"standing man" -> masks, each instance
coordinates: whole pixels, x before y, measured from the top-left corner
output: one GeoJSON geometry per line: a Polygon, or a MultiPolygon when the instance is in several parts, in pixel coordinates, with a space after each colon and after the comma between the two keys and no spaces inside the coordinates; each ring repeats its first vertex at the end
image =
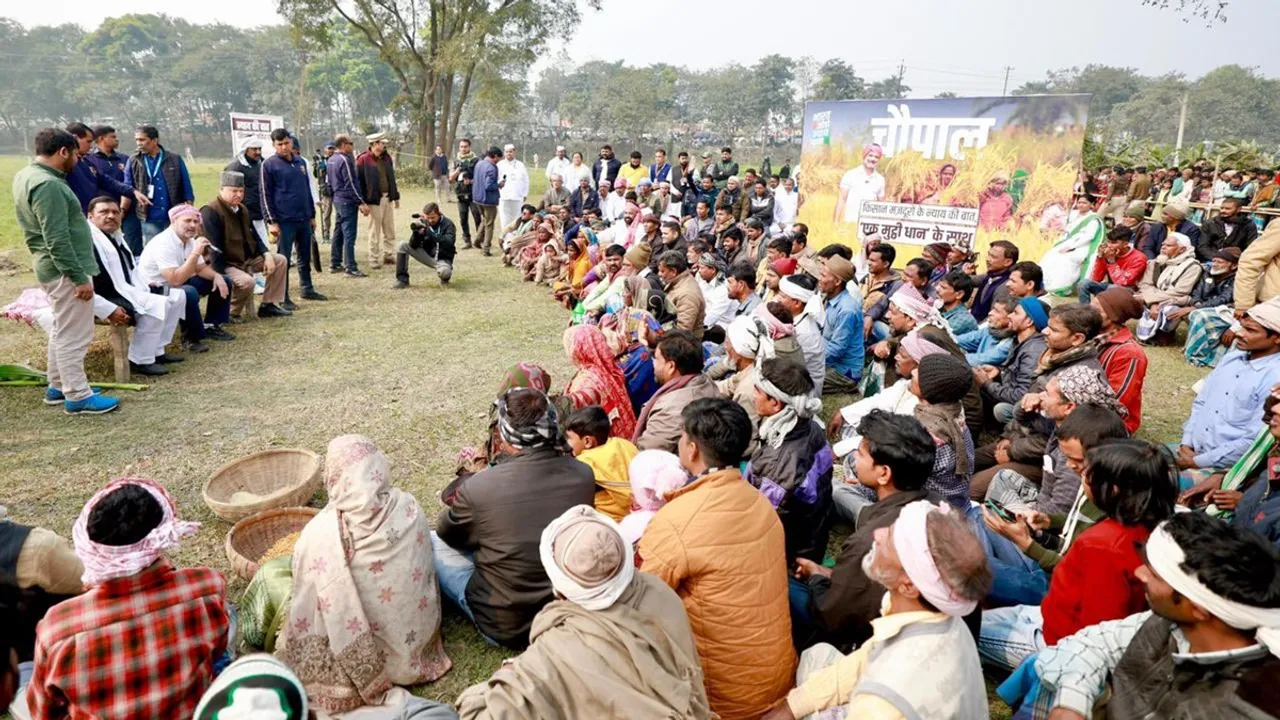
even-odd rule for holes
{"type": "Polygon", "coordinates": [[[255,273],[264,273],[265,288],[257,314],[260,318],[289,316],[293,313],[279,306],[284,298],[287,264],[286,258],[269,251],[264,241],[253,232],[243,201],[245,194],[245,180],[242,174],[233,171],[221,173],[219,194],[200,209],[202,230],[210,245],[218,251],[212,258],[213,270],[231,280],[232,292],[230,313],[236,319],[243,320],[243,308],[255,290],[255,273]]]}
{"type": "Polygon", "coordinates": [[[479,209],[479,230],[474,247],[481,248],[486,257],[492,256],[491,250],[494,233],[494,226],[502,193],[499,184],[497,162],[502,153],[496,146],[491,146],[484,160],[477,163],[474,168],[471,187],[472,193],[472,201],[479,209]]]}
{"type": "Polygon", "coordinates": [[[621,168],[621,162],[617,160],[610,145],[603,145],[600,151],[600,157],[593,165],[592,171],[593,183],[603,195],[604,191],[603,186],[607,185],[612,186],[616,179],[621,168]]]}
{"type": "Polygon", "coordinates": [[[654,154],[654,162],[649,167],[648,179],[656,186],[663,182],[672,182],[671,174],[672,170],[671,164],[667,162],[667,157],[665,149],[659,147],[654,154]]]}
{"type": "Polygon", "coordinates": [[[357,157],[358,183],[362,191],[362,198],[371,216],[370,253],[370,266],[377,271],[383,263],[388,264],[394,263],[395,231],[394,209],[398,209],[400,198],[396,182],[393,161],[386,151],[387,141],[385,133],[375,133],[368,136],[369,149],[357,157]]]}
{"type": "MultiPolygon", "coordinates": [[[[327,182],[336,211],[337,221],[332,238],[330,273],[337,273],[344,270],[348,277],[360,278],[366,276],[358,268],[355,252],[355,247],[358,231],[358,214],[369,213],[369,207],[363,203],[357,180],[357,167],[353,152],[353,143],[350,137],[344,134],[336,137],[334,143],[338,151],[327,160],[327,182]]],[[[246,182],[246,197],[248,192],[246,182]]]]}
{"type": "MultiPolygon", "coordinates": [[[[128,156],[118,152],[119,140],[115,129],[107,124],[93,127],[93,135],[95,147],[89,158],[100,175],[106,175],[124,184],[126,166],[128,161],[128,156]]],[[[131,193],[120,196],[121,210],[124,215],[121,230],[132,252],[136,256],[141,252],[142,244],[141,225],[137,215],[129,211],[137,197],[131,193]]]]}
{"type": "Polygon", "coordinates": [[[266,243],[268,236],[266,224],[263,218],[261,185],[263,141],[256,137],[242,139],[240,146],[240,154],[224,167],[224,172],[240,172],[244,177],[244,200],[242,206],[248,210],[251,223],[260,240],[266,243]]]}
{"type": "MultiPolygon", "coordinates": [[[[330,142],[325,145],[322,156],[313,163],[312,172],[317,184],[319,199],[319,212],[321,223],[321,234],[320,238],[322,242],[330,242],[331,236],[330,230],[333,213],[333,196],[332,191],[327,181],[328,166],[327,162],[334,154],[336,150],[336,143],[330,142]]],[[[320,270],[321,266],[317,265],[316,270],[320,270]]]]}
{"type": "Polygon", "coordinates": [[[90,159],[94,137],[93,131],[83,123],[73,122],[65,128],[77,139],[79,160],[66,180],[79,201],[83,212],[87,213],[89,202],[96,197],[103,196],[144,200],[146,198],[115,178],[109,173],[100,172],[98,166],[90,159]]]}
{"type": "Polygon", "coordinates": [[[33,268],[53,310],[53,322],[48,345],[48,386],[44,402],[53,405],[63,403],[67,414],[101,414],[117,409],[119,400],[93,394],[83,367],[84,356],[93,337],[94,316],[93,309],[94,288],[91,279],[99,271],[94,257],[91,232],[78,200],[65,181],[78,162],[78,141],[69,132],[47,127],[35,136],[35,162],[17,173],[12,184],[17,222],[32,256],[33,268]]]}
{"type": "Polygon", "coordinates": [[[722,191],[726,188],[729,177],[738,176],[739,164],[732,157],[732,148],[726,146],[721,149],[721,160],[712,165],[710,172],[717,189],[722,191]]]}
{"type": "Polygon", "coordinates": [[[563,180],[568,178],[569,169],[572,165],[572,161],[566,157],[566,152],[564,146],[557,146],[554,156],[548,161],[545,171],[545,177],[549,182],[554,175],[560,176],[563,180]]]}
{"type": "Polygon", "coordinates": [[[443,202],[441,198],[441,191],[448,179],[448,159],[443,150],[442,146],[437,145],[433,155],[429,162],[428,167],[432,174],[436,199],[436,203],[439,204],[443,202]]]}
{"type": "MultiPolygon", "coordinates": [[[[284,256],[288,262],[292,262],[294,243],[302,250],[297,268],[302,289],[302,298],[317,301],[328,300],[325,296],[315,290],[312,283],[310,264],[308,260],[316,226],[315,211],[306,164],[300,156],[294,153],[293,140],[285,128],[277,128],[270,134],[277,154],[263,162],[261,184],[263,209],[270,234],[277,238],[279,254],[284,256]]],[[[286,274],[284,308],[291,311],[297,308],[288,295],[288,278],[286,274]]]]}
{"type": "Polygon", "coordinates": [[[142,236],[144,244],[169,226],[169,210],[180,204],[193,204],[194,192],[186,164],[179,155],[168,153],[160,143],[158,131],[153,125],[139,126],[135,134],[137,151],[126,164],[125,183],[146,197],[150,204],[138,203],[135,212],[141,223],[142,236]]]}
{"type": "Polygon", "coordinates": [[[472,152],[472,145],[470,139],[464,138],[459,141],[459,151],[455,161],[455,166],[449,177],[455,183],[454,188],[459,207],[459,216],[463,234],[463,248],[473,248],[469,223],[473,222],[479,231],[481,219],[479,208],[473,207],[472,194],[473,172],[480,158],[472,152]]]}
{"type": "Polygon", "coordinates": [[[529,192],[529,176],[525,164],[516,157],[516,147],[508,143],[504,148],[503,159],[496,164],[500,191],[500,202],[499,211],[501,226],[505,227],[520,214],[520,209],[526,202],[529,192]]]}

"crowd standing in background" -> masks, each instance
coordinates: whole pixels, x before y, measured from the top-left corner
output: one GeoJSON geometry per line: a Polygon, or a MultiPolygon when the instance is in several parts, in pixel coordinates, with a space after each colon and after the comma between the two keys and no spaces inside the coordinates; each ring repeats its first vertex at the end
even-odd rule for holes
{"type": "MultiPolygon", "coordinates": [[[[1280,717],[1280,469],[1280,226],[1259,227],[1276,194],[1271,172],[1117,169],[1082,175],[1069,224],[1105,219],[1106,234],[1072,286],[1045,293],[1045,268],[1004,239],[985,250],[935,243],[914,258],[874,234],[859,247],[809,247],[800,175],[741,167],[728,146],[714,156],[602,149],[591,163],[561,147],[542,169],[550,188],[537,200],[513,144],[477,155],[466,138],[451,159],[439,147],[429,161],[436,196],[397,245],[394,219],[400,196],[385,134],[357,157],[343,134],[310,169],[287,130],[275,129],[271,159],[249,140],[221,177],[219,194],[197,210],[183,159],[166,154],[154,128],[138,129],[138,154],[90,188],[74,176],[88,145],[74,128],[38,133],[35,162],[14,179],[18,220],[52,312],[47,400],[73,414],[112,411],[118,401],[91,391],[82,366],[95,315],[137,328],[130,358],[142,372],[165,370],[165,342],[181,322],[189,351],[223,339],[263,278],[260,316],[289,316],[288,264],[296,265],[304,299],[324,300],[312,283],[316,223],[336,210],[330,270],[359,278],[353,247],[358,214],[371,217],[370,267],[396,263],[396,288],[408,288],[410,257],[449,283],[459,251],[493,253],[566,310],[565,351],[576,371],[559,392],[537,363],[507,369],[479,446],[463,448],[434,523],[412,496],[391,486],[387,455],[363,436],[335,438],[324,465],[328,505],[303,531],[290,558],[264,564],[236,610],[217,571],[176,568],[164,555],[194,531],[159,484],[132,478],[111,483],[87,503],[67,545],[49,532],[0,521],[0,599],[15,622],[0,633],[18,663],[5,668],[0,694],[18,718],[302,717],[360,711],[370,718],[608,717],[761,718],[985,718],[987,669],[1021,718],[1085,718],[1103,706],[1109,718],[1280,717]],[[1185,319],[1187,360],[1209,367],[1176,445],[1140,441],[1148,345],[1170,343],[1185,319]],[[440,628],[445,605],[514,656],[449,707],[404,692],[451,671],[440,628]],[[133,206],[143,248],[135,254],[120,217],[133,206]],[[461,230],[441,212],[441,191],[459,206],[461,230]],[[853,527],[829,560],[828,545],[835,524],[853,527]],[[50,606],[29,601],[34,592],[73,596],[50,606]],[[852,400],[824,419],[823,395],[852,400]],[[233,658],[240,642],[275,653],[233,658]]],[[[843,189],[837,216],[854,212],[881,155],[873,145],[843,189]]],[[[92,162],[119,163],[109,128],[97,128],[92,162]]]]}

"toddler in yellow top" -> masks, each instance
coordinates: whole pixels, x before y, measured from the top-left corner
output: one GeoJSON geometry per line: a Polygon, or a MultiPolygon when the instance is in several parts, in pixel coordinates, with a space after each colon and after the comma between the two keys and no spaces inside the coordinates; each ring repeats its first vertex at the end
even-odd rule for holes
{"type": "Polygon", "coordinates": [[[568,418],[566,426],[566,436],[575,458],[591,467],[594,473],[597,489],[594,501],[594,508],[618,522],[631,511],[632,501],[628,467],[630,462],[638,454],[638,449],[628,440],[610,436],[611,422],[604,410],[598,406],[588,406],[573,412],[568,418]]]}

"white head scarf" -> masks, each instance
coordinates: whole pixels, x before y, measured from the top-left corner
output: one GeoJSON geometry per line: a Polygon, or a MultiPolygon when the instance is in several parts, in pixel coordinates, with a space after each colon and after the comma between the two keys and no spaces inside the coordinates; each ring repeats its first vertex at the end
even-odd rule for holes
{"type": "Polygon", "coordinates": [[[630,548],[616,524],[609,518],[587,505],[579,505],[569,509],[545,528],[541,535],[539,550],[542,563],[555,590],[572,602],[588,610],[602,610],[612,606],[630,584],[634,576],[635,566],[630,548]]]}
{"type": "Polygon", "coordinates": [[[961,598],[943,580],[929,549],[927,534],[927,519],[931,512],[951,513],[951,507],[945,504],[935,505],[923,499],[904,506],[892,527],[892,539],[904,571],[915,586],[929,603],[945,614],[955,617],[965,617],[977,607],[977,602],[961,598]]]}

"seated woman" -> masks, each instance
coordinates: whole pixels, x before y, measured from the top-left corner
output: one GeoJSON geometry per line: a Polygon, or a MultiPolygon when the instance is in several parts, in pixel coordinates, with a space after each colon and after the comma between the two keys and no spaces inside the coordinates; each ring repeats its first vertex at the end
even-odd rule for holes
{"type": "Polygon", "coordinates": [[[325,466],[325,484],[330,502],[307,524],[298,540],[293,557],[294,585],[289,616],[279,639],[279,655],[298,675],[313,706],[332,715],[388,703],[388,692],[396,685],[415,685],[436,680],[453,666],[445,654],[440,632],[441,608],[429,538],[431,527],[412,495],[391,487],[388,459],[372,442],[360,435],[347,435],[330,441],[325,466]]]}
{"type": "Polygon", "coordinates": [[[537,267],[543,255],[543,248],[545,244],[554,241],[558,236],[552,221],[548,220],[538,224],[532,233],[533,239],[522,246],[518,253],[514,255],[514,264],[519,268],[523,281],[532,281],[537,274],[537,267]]]}
{"type": "Polygon", "coordinates": [[[655,341],[661,335],[661,325],[653,313],[655,306],[665,307],[665,300],[660,292],[655,294],[647,280],[636,275],[625,279],[623,284],[622,307],[603,316],[600,321],[600,327],[608,340],[616,362],[623,371],[632,408],[637,416],[659,387],[654,370],[650,343],[655,341]]]}
{"type": "Polygon", "coordinates": [[[583,289],[584,279],[594,264],[589,248],[595,233],[585,228],[581,228],[578,234],[567,247],[569,260],[553,287],[553,295],[570,310],[575,306],[583,289]]]}
{"type": "Polygon", "coordinates": [[[574,410],[598,404],[609,417],[612,427],[611,436],[630,439],[635,428],[636,418],[627,389],[627,382],[622,370],[615,361],[614,355],[603,332],[592,324],[569,327],[562,336],[566,355],[578,369],[564,391],[574,410]]]}

